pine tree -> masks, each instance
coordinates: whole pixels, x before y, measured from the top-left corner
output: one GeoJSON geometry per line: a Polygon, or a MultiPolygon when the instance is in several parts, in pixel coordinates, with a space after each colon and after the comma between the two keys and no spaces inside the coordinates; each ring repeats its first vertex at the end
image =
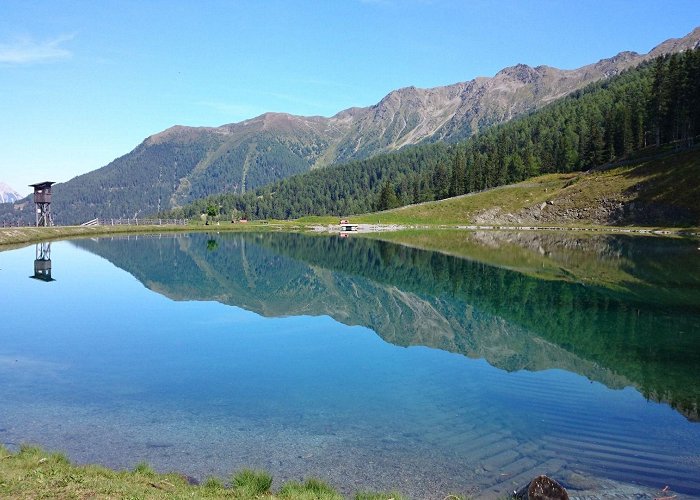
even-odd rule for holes
{"type": "Polygon", "coordinates": [[[377,206],[377,210],[380,211],[391,209],[399,206],[399,201],[397,197],[394,189],[387,180],[382,185],[379,195],[377,206]]]}
{"type": "Polygon", "coordinates": [[[443,162],[439,162],[435,168],[434,171],[432,180],[436,199],[443,199],[449,196],[450,176],[447,166],[443,162]]]}
{"type": "Polygon", "coordinates": [[[465,193],[466,189],[465,180],[466,182],[466,161],[464,153],[461,148],[457,148],[454,158],[451,181],[449,191],[449,195],[452,197],[460,195],[465,193]]]}

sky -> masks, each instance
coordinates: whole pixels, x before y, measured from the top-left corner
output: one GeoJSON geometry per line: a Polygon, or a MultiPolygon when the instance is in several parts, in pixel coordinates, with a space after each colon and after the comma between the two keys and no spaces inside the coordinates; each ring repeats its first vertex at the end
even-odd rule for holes
{"type": "Polygon", "coordinates": [[[24,195],[29,193],[28,184],[47,180],[61,182],[103,166],[134,149],[149,136],[174,125],[215,126],[242,121],[269,111],[306,115],[332,116],[346,107],[374,105],[392,90],[412,85],[424,89],[496,74],[500,69],[519,63],[573,69],[628,50],[645,53],[668,38],[680,38],[700,25],[699,0],[543,0],[539,1],[513,0],[162,0],[0,0],[0,179],[24,195]]]}

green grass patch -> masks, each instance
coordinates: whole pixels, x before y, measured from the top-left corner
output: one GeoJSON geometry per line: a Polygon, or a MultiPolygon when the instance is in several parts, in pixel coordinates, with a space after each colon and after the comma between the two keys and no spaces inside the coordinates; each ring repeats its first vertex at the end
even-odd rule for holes
{"type": "Polygon", "coordinates": [[[417,204],[386,211],[352,217],[353,222],[391,224],[449,225],[470,224],[476,223],[476,216],[482,211],[496,207],[501,211],[513,212],[529,206],[538,205],[545,201],[557,190],[563,188],[565,184],[575,178],[576,174],[551,174],[531,179],[521,183],[495,188],[487,191],[472,193],[439,201],[417,204]]]}
{"type": "Polygon", "coordinates": [[[578,227],[603,226],[612,224],[638,227],[687,228],[696,229],[700,224],[700,149],[675,154],[641,158],[627,164],[611,168],[582,172],[543,175],[518,183],[438,201],[417,204],[386,211],[352,216],[352,222],[409,225],[552,225],[560,227],[578,227]],[[601,206],[637,205],[637,213],[623,214],[618,221],[603,220],[597,212],[601,206]],[[542,210],[546,202],[552,202],[542,210]]]}
{"type": "Polygon", "coordinates": [[[222,480],[216,477],[207,477],[202,484],[202,488],[211,492],[217,492],[226,488],[222,480]]]}
{"type": "Polygon", "coordinates": [[[381,493],[363,492],[359,492],[354,496],[354,500],[404,500],[407,498],[397,492],[381,493]]]}
{"type": "Polygon", "coordinates": [[[245,469],[238,472],[233,476],[231,484],[236,491],[252,496],[256,496],[265,494],[269,492],[271,488],[273,480],[272,475],[265,471],[245,469]]]}
{"type": "MultiPolygon", "coordinates": [[[[117,471],[94,465],[74,466],[64,454],[48,452],[34,446],[22,446],[15,453],[0,444],[0,498],[26,499],[43,498],[76,498],[171,499],[228,498],[244,500],[261,499],[318,500],[341,500],[343,496],[326,483],[318,479],[309,479],[303,482],[290,482],[283,485],[277,493],[271,491],[273,479],[271,475],[264,471],[245,469],[232,475],[229,487],[218,477],[209,477],[200,485],[191,485],[183,475],[174,473],[164,474],[156,472],[145,462],[138,463],[131,471],[117,471]]],[[[362,493],[357,498],[375,499],[404,498],[397,494],[388,496],[384,494],[362,493]]]]}
{"type": "Polygon", "coordinates": [[[207,225],[196,223],[183,225],[97,226],[84,227],[80,226],[27,227],[0,228],[0,249],[10,249],[30,243],[89,237],[95,237],[128,234],[153,234],[199,232],[256,232],[279,231],[293,231],[304,229],[304,225],[294,221],[252,221],[246,224],[236,224],[226,223],[207,225]]]}
{"type": "Polygon", "coordinates": [[[152,477],[156,475],[155,471],[152,468],[148,463],[144,462],[139,462],[135,467],[133,471],[134,473],[152,477]]]}
{"type": "Polygon", "coordinates": [[[343,497],[331,487],[321,480],[311,478],[302,483],[292,482],[285,484],[281,489],[279,495],[282,498],[306,500],[342,500],[343,497]]]}

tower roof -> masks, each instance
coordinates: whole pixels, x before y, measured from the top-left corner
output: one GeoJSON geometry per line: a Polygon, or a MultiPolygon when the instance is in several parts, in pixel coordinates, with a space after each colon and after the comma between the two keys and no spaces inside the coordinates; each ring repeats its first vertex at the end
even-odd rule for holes
{"type": "Polygon", "coordinates": [[[49,187],[57,182],[54,181],[46,181],[30,185],[28,186],[36,188],[49,187]]]}

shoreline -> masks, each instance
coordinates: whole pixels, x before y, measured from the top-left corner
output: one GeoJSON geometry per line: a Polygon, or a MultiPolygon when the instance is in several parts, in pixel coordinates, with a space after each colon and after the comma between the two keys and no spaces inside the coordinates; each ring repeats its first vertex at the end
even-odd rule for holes
{"type": "Polygon", "coordinates": [[[315,224],[310,227],[315,232],[338,233],[352,234],[357,233],[372,233],[391,232],[407,230],[454,230],[477,231],[502,231],[517,232],[524,231],[543,232],[547,231],[562,232],[593,232],[603,234],[630,234],[664,236],[700,236],[700,231],[694,229],[676,228],[636,228],[601,226],[582,227],[578,226],[543,226],[525,225],[521,226],[492,224],[486,225],[449,225],[445,224],[431,225],[396,224],[378,224],[359,223],[357,231],[342,231],[338,225],[323,225],[315,224]]]}
{"type": "Polygon", "coordinates": [[[0,228],[0,250],[20,245],[72,238],[105,236],[121,234],[174,233],[201,232],[242,232],[273,231],[305,232],[350,235],[355,234],[368,234],[403,231],[440,230],[534,232],[574,232],[604,234],[623,234],[670,237],[700,237],[700,228],[626,227],[604,226],[509,225],[489,224],[482,225],[468,224],[404,224],[358,223],[357,231],[341,231],[339,224],[324,224],[316,222],[282,221],[267,222],[261,221],[242,225],[238,224],[204,225],[153,225],[131,226],[100,226],[4,227],[0,228]]]}
{"type": "MultiPolygon", "coordinates": [[[[15,452],[0,443],[0,496],[18,498],[52,497],[145,498],[232,498],[244,500],[263,499],[310,500],[341,500],[347,498],[358,500],[407,500],[411,498],[397,489],[384,492],[361,488],[349,493],[342,493],[343,489],[329,483],[323,478],[313,477],[287,481],[278,484],[267,470],[245,468],[232,472],[225,479],[212,474],[200,480],[178,471],[159,472],[143,461],[128,469],[120,470],[92,463],[84,464],[74,463],[63,452],[49,451],[35,445],[21,445],[15,452]]],[[[551,477],[565,488],[572,498],[595,499],[611,497],[629,499],[670,497],[680,499],[687,497],[683,494],[674,493],[668,486],[656,488],[617,481],[597,476],[571,471],[567,477],[551,477]]],[[[465,493],[436,493],[435,497],[462,500],[477,498],[499,499],[514,498],[515,489],[507,492],[487,488],[486,490],[472,489],[465,493]]],[[[538,476],[523,480],[518,489],[526,486],[538,476]]]]}

